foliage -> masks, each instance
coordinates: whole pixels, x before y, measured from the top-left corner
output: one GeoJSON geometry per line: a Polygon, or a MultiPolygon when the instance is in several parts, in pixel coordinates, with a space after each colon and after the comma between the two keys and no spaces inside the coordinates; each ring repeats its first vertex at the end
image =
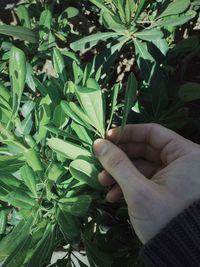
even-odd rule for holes
{"type": "MultiPolygon", "coordinates": [[[[92,145],[97,138],[104,138],[110,128],[121,125],[121,134],[126,123],[156,122],[179,131],[190,124],[191,129],[200,129],[199,121],[191,117],[189,111],[192,105],[200,99],[200,87],[198,78],[187,79],[189,63],[195,58],[199,62],[199,36],[193,31],[187,38],[177,37],[179,30],[187,28],[187,22],[197,23],[200,1],[180,0],[159,0],[155,1],[141,0],[104,0],[66,1],[41,1],[31,0],[18,5],[14,10],[18,20],[18,25],[0,24],[0,143],[0,259],[4,267],[11,266],[49,266],[54,250],[64,247],[67,255],[50,266],[75,266],[73,259],[74,252],[86,251],[90,266],[107,267],[117,266],[121,267],[142,266],[139,257],[140,245],[130,225],[127,208],[124,200],[111,205],[105,201],[105,196],[109,189],[101,186],[96,177],[102,169],[93,152],[92,145]],[[131,62],[128,69],[119,73],[124,59],[126,63],[131,62]]],[[[77,259],[81,267],[86,265],[77,259]]]]}

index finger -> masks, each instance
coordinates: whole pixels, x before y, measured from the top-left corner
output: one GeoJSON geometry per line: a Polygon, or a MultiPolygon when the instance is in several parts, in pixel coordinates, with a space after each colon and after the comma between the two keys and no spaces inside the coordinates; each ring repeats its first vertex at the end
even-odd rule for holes
{"type": "MultiPolygon", "coordinates": [[[[154,149],[160,151],[160,153],[164,150],[166,155],[170,153],[174,153],[172,152],[177,149],[177,146],[181,143],[186,140],[182,137],[176,133],[158,124],[150,123],[148,124],[126,125],[125,127],[121,138],[119,144],[126,144],[130,143],[135,144],[133,143],[142,144],[146,144],[150,146],[154,149]],[[170,144],[170,146],[167,145],[170,144]]],[[[117,141],[120,129],[120,126],[109,131],[107,135],[107,139],[114,143],[117,141]]]]}
{"type": "MultiPolygon", "coordinates": [[[[177,137],[178,134],[158,124],[150,123],[148,124],[130,124],[125,126],[124,130],[119,143],[144,143],[151,145],[153,148],[158,149],[162,149],[166,144],[168,142],[173,139],[177,137]]],[[[113,142],[116,142],[120,131],[120,126],[109,131],[107,135],[107,139],[113,142]]]]}

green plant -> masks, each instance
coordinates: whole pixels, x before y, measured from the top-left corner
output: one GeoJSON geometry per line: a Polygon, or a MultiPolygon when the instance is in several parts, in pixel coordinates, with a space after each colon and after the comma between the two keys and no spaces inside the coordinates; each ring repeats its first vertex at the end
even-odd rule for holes
{"type": "MultiPolygon", "coordinates": [[[[111,1],[93,0],[80,3],[73,1],[64,4],[60,1],[37,1],[33,0],[18,6],[16,10],[20,25],[0,25],[0,74],[0,235],[0,259],[4,267],[11,266],[48,266],[53,252],[57,249],[65,247],[66,256],[50,266],[75,266],[73,262],[74,252],[86,252],[90,266],[107,267],[119,266],[123,267],[142,266],[139,257],[140,245],[131,227],[125,202],[110,204],[104,200],[109,188],[104,188],[97,182],[97,175],[102,169],[93,152],[92,145],[97,138],[104,138],[106,133],[110,128],[121,125],[121,134],[126,123],[156,122],[177,130],[190,123],[192,130],[200,124],[189,115],[190,105],[200,98],[199,80],[186,80],[189,61],[197,56],[199,51],[199,37],[194,33],[188,38],[176,42],[177,27],[192,19],[197,20],[199,1],[173,1],[163,0],[151,1],[115,0],[111,1]],[[76,24],[83,17],[87,20],[87,14],[92,17],[88,24],[95,25],[95,34],[84,33],[76,24]],[[116,70],[122,62],[121,55],[125,60],[136,58],[137,66],[132,64],[122,78],[116,70]]],[[[77,258],[81,267],[86,265],[77,258]]]]}

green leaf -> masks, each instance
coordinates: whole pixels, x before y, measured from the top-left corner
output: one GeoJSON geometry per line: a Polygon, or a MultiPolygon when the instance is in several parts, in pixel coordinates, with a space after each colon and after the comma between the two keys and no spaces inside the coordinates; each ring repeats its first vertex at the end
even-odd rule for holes
{"type": "Polygon", "coordinates": [[[31,209],[35,206],[36,202],[33,198],[31,198],[28,194],[24,192],[24,189],[20,189],[20,188],[16,190],[9,193],[1,199],[3,199],[3,201],[7,202],[13,206],[22,209],[31,209]]]}
{"type": "Polygon", "coordinates": [[[92,145],[93,143],[93,141],[87,130],[82,126],[79,124],[74,122],[74,121],[71,123],[71,127],[75,132],[76,134],[80,139],[81,140],[85,141],[87,144],[92,145]]]}
{"type": "Polygon", "coordinates": [[[12,90],[13,104],[13,113],[15,114],[18,110],[20,103],[25,84],[26,76],[26,59],[25,55],[23,51],[14,46],[11,49],[10,53],[9,66],[9,72],[11,83],[12,90]]]}
{"type": "Polygon", "coordinates": [[[1,83],[0,84],[0,96],[7,102],[9,102],[10,97],[10,93],[8,89],[1,83]]]}
{"type": "Polygon", "coordinates": [[[98,85],[94,79],[89,79],[87,82],[87,87],[89,88],[82,87],[78,87],[77,85],[76,92],[77,96],[82,107],[92,124],[97,130],[102,135],[100,136],[104,137],[105,131],[105,110],[104,97],[101,90],[100,86],[98,85]]]}
{"type": "Polygon", "coordinates": [[[153,26],[156,27],[173,27],[185,24],[187,22],[196,16],[197,13],[193,10],[189,10],[189,11],[185,13],[178,16],[174,16],[166,17],[160,21],[160,20],[154,23],[153,26]]]}
{"type": "Polygon", "coordinates": [[[112,91],[111,100],[111,112],[109,122],[107,129],[108,131],[110,127],[111,126],[113,117],[117,104],[117,99],[119,92],[120,88],[120,84],[118,83],[119,84],[115,84],[112,91]]]}
{"type": "Polygon", "coordinates": [[[61,154],[65,157],[69,159],[75,159],[79,156],[83,155],[84,156],[91,156],[91,153],[87,150],[82,147],[67,141],[64,141],[58,138],[52,138],[47,141],[47,145],[54,151],[61,154]]]}
{"type": "Polygon", "coordinates": [[[70,164],[69,168],[70,172],[74,178],[85,184],[86,184],[93,188],[98,190],[102,190],[103,187],[99,183],[97,178],[99,171],[93,164],[87,162],[87,161],[80,159],[76,159],[70,164]]]}
{"type": "Polygon", "coordinates": [[[56,213],[56,218],[59,225],[61,231],[66,241],[73,245],[81,243],[80,242],[81,236],[81,231],[80,233],[81,227],[81,222],[79,218],[75,216],[74,216],[69,213],[65,211],[60,208],[57,208],[56,213]]]}
{"type": "Polygon", "coordinates": [[[22,25],[27,28],[31,29],[31,23],[30,18],[27,7],[23,6],[25,5],[22,5],[18,6],[18,7],[16,11],[18,17],[22,25]]]}
{"type": "Polygon", "coordinates": [[[105,12],[105,11],[110,13],[110,14],[114,15],[113,11],[105,5],[103,1],[101,0],[90,0],[90,2],[91,2],[95,5],[100,9],[105,12]]]}
{"type": "Polygon", "coordinates": [[[93,131],[93,128],[89,125],[91,125],[91,123],[89,119],[82,109],[79,106],[72,102],[68,102],[63,100],[61,102],[61,106],[63,110],[71,119],[85,127],[90,130],[93,131]]]}
{"type": "MultiPolygon", "coordinates": [[[[57,128],[53,127],[49,125],[45,127],[49,130],[47,131],[49,131],[57,135],[59,135],[65,137],[66,137],[67,140],[70,140],[74,142],[79,142],[88,146],[89,145],[90,147],[90,144],[84,140],[79,138],[74,135],[67,132],[68,131],[61,130],[57,128]]],[[[73,122],[72,123],[73,125],[73,122]]]]}
{"type": "Polygon", "coordinates": [[[54,68],[60,80],[62,81],[63,85],[64,85],[67,80],[66,68],[65,67],[64,59],[60,51],[56,48],[54,48],[53,51],[53,62],[54,68]]]}
{"type": "Polygon", "coordinates": [[[15,266],[16,267],[20,267],[22,266],[29,248],[32,238],[30,234],[26,236],[26,237],[20,244],[16,249],[16,250],[12,252],[3,264],[2,267],[11,267],[15,266]]]}
{"type": "Polygon", "coordinates": [[[126,21],[129,25],[130,24],[132,19],[132,15],[135,9],[135,4],[134,0],[126,0],[125,3],[125,13],[126,21]]]}
{"type": "Polygon", "coordinates": [[[38,111],[39,125],[39,127],[38,132],[36,136],[36,141],[37,143],[41,142],[42,139],[45,139],[47,133],[47,129],[44,126],[48,124],[50,122],[51,118],[51,110],[50,105],[45,104],[41,104],[38,111]]]}
{"type": "Polygon", "coordinates": [[[88,195],[81,195],[77,197],[73,197],[63,198],[59,200],[59,205],[61,209],[75,216],[83,216],[87,213],[92,201],[92,197],[88,195]]]}
{"type": "Polygon", "coordinates": [[[117,0],[114,1],[117,8],[118,12],[120,18],[123,23],[126,23],[125,18],[124,2],[124,0],[118,0],[116,1],[117,0]]]}
{"type": "Polygon", "coordinates": [[[31,100],[27,100],[23,106],[22,106],[21,110],[20,110],[23,117],[25,117],[30,114],[32,110],[33,110],[35,106],[35,102],[31,100]]]}
{"type": "Polygon", "coordinates": [[[115,32],[104,32],[106,33],[101,33],[93,34],[78,40],[70,44],[71,49],[73,49],[75,51],[80,51],[82,52],[86,50],[87,49],[89,49],[96,45],[99,41],[105,41],[109,39],[110,38],[115,38],[119,35],[123,35],[115,32]]]}
{"type": "Polygon", "coordinates": [[[188,8],[190,4],[190,0],[175,0],[170,3],[169,4],[165,10],[157,17],[158,18],[156,19],[161,18],[168,16],[175,15],[182,13],[188,8]]]}
{"type": "Polygon", "coordinates": [[[31,30],[25,27],[20,26],[6,25],[0,25],[0,34],[16,37],[16,38],[21,39],[28,42],[33,43],[38,43],[38,39],[36,34],[31,30]]]}
{"type": "Polygon", "coordinates": [[[135,104],[137,100],[137,82],[134,74],[132,72],[129,76],[126,87],[125,101],[124,106],[123,117],[121,125],[121,127],[119,135],[117,142],[119,142],[120,139],[127,121],[128,116],[131,109],[135,104]]]}
{"type": "Polygon", "coordinates": [[[27,115],[24,120],[20,122],[20,120],[17,127],[16,128],[15,133],[20,136],[21,134],[21,136],[29,134],[31,130],[33,125],[32,114],[27,114],[27,115]]]}
{"type": "Polygon", "coordinates": [[[24,152],[24,156],[27,163],[33,170],[33,171],[38,172],[39,172],[43,171],[43,167],[40,159],[39,154],[37,151],[32,148],[31,148],[29,149],[28,149],[24,152]]]}
{"type": "MultiPolygon", "coordinates": [[[[42,26],[42,30],[48,29],[49,30],[51,29],[52,15],[50,10],[48,9],[44,9],[46,10],[43,10],[40,16],[39,22],[39,26],[42,26]]],[[[40,31],[40,37],[42,38],[46,36],[44,35],[46,35],[48,34],[42,31],[41,33],[40,31]]]]}
{"type": "Polygon", "coordinates": [[[146,83],[150,83],[149,82],[152,76],[154,69],[153,67],[155,63],[155,61],[151,54],[148,52],[147,47],[145,43],[141,43],[139,40],[135,39],[134,41],[136,54],[137,58],[137,62],[138,64],[144,79],[146,83]]]}
{"type": "MultiPolygon", "coordinates": [[[[0,173],[0,182],[1,186],[0,190],[4,190],[5,190],[6,194],[15,190],[20,187],[21,183],[21,182],[12,175],[1,170],[0,173]]],[[[2,192],[4,191],[0,191],[2,192]]]]}
{"type": "Polygon", "coordinates": [[[42,96],[46,96],[48,94],[48,90],[47,90],[46,86],[43,85],[43,83],[41,83],[39,79],[38,79],[34,76],[32,77],[34,82],[35,86],[39,92],[40,92],[42,96]]]}
{"type": "Polygon", "coordinates": [[[106,28],[116,31],[121,31],[126,30],[126,28],[122,23],[120,19],[116,16],[112,16],[110,13],[106,12],[104,12],[102,16],[103,22],[106,28]]]}
{"type": "Polygon", "coordinates": [[[67,14],[67,18],[69,19],[73,18],[79,14],[79,10],[77,8],[73,7],[69,7],[63,12],[67,14]]]}
{"type": "Polygon", "coordinates": [[[20,167],[24,164],[23,161],[19,160],[19,156],[5,155],[0,155],[0,169],[1,171],[13,173],[19,170],[20,167]]]}
{"type": "Polygon", "coordinates": [[[137,21],[138,18],[145,9],[151,2],[150,0],[138,0],[137,3],[137,9],[135,14],[134,21],[137,21]]]}
{"type": "Polygon", "coordinates": [[[26,185],[32,193],[34,197],[36,197],[37,199],[38,195],[37,197],[37,192],[36,187],[37,177],[34,171],[27,165],[23,166],[20,170],[21,174],[21,177],[26,185]]]}
{"type": "MultiPolygon", "coordinates": [[[[23,241],[26,240],[27,237],[30,233],[31,235],[31,229],[35,221],[35,219],[31,216],[27,221],[23,220],[6,236],[0,241],[0,261],[4,260],[7,257],[16,250],[23,241]]],[[[37,213],[33,216],[37,217],[37,213]]]]}
{"type": "MultiPolygon", "coordinates": [[[[86,81],[91,77],[95,70],[94,69],[94,61],[91,63],[86,64],[83,75],[82,84],[84,86],[86,85],[86,81]]],[[[94,84],[96,82],[95,80],[94,84]]]]}
{"type": "Polygon", "coordinates": [[[55,225],[49,222],[46,227],[42,236],[42,237],[37,243],[33,250],[33,252],[30,259],[28,261],[27,265],[24,266],[31,267],[35,267],[35,263],[37,262],[37,266],[40,267],[44,266],[48,266],[50,262],[55,245],[55,234],[56,228],[55,230],[55,225]]]}
{"type": "Polygon", "coordinates": [[[5,234],[6,230],[7,222],[7,214],[5,210],[1,210],[0,213],[0,235],[1,235],[5,234]]]}
{"type": "Polygon", "coordinates": [[[33,136],[29,135],[25,135],[24,138],[24,139],[29,147],[34,149],[35,151],[39,152],[39,149],[33,136]]]}
{"type": "Polygon", "coordinates": [[[184,102],[188,102],[200,99],[200,85],[199,83],[195,83],[190,82],[183,84],[179,89],[179,95],[180,99],[184,102]]]}
{"type": "Polygon", "coordinates": [[[52,123],[59,128],[63,128],[63,126],[65,126],[68,122],[69,120],[68,115],[67,117],[61,105],[59,105],[54,109],[52,123]]]}
{"type": "Polygon", "coordinates": [[[152,41],[157,39],[161,39],[163,36],[163,35],[162,31],[161,31],[157,29],[152,29],[148,30],[145,30],[138,32],[134,34],[137,38],[147,41],[152,41]]]}
{"type": "Polygon", "coordinates": [[[51,181],[56,183],[58,180],[59,182],[59,180],[67,171],[62,165],[58,164],[53,164],[50,169],[48,173],[48,179],[51,181]]]}

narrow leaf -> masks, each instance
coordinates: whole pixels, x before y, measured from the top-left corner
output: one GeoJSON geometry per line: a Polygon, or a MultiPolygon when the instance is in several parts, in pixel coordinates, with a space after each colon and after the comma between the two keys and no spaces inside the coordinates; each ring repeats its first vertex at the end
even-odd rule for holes
{"type": "Polygon", "coordinates": [[[60,208],[57,208],[56,213],[56,218],[61,231],[67,243],[74,244],[79,244],[81,237],[81,222],[79,218],[65,211],[60,208]]]}
{"type": "Polygon", "coordinates": [[[98,190],[102,190],[102,187],[98,181],[98,178],[97,178],[99,171],[93,164],[87,162],[87,161],[80,159],[75,159],[70,165],[69,169],[73,177],[78,180],[88,185],[93,188],[98,190]]]}
{"type": "Polygon", "coordinates": [[[135,39],[134,41],[136,54],[137,58],[137,62],[139,66],[144,79],[146,83],[149,83],[150,80],[153,72],[154,70],[153,66],[155,65],[155,61],[151,54],[148,52],[147,47],[145,43],[141,43],[139,40],[135,39]]]}
{"type": "Polygon", "coordinates": [[[118,143],[120,139],[127,121],[128,116],[131,109],[135,104],[137,99],[137,82],[134,74],[132,72],[129,76],[126,87],[125,101],[124,106],[123,117],[121,125],[120,133],[119,134],[118,141],[117,141],[118,143]]]}
{"type": "Polygon", "coordinates": [[[113,11],[107,6],[106,6],[102,0],[90,0],[90,2],[92,2],[94,4],[103,11],[109,12],[109,13],[114,15],[113,11]]]}
{"type": "Polygon", "coordinates": [[[64,198],[59,200],[59,205],[61,208],[61,209],[65,210],[65,211],[70,213],[75,216],[84,216],[87,212],[89,208],[92,201],[92,197],[88,195],[81,195],[77,197],[64,198]]]}
{"type": "Polygon", "coordinates": [[[111,126],[114,113],[116,108],[117,102],[117,98],[119,93],[120,85],[121,84],[115,84],[115,86],[113,88],[111,98],[111,112],[109,122],[107,129],[108,131],[110,127],[111,126]]]}
{"type": "Polygon", "coordinates": [[[161,39],[163,36],[163,35],[162,31],[161,31],[157,29],[152,29],[148,30],[145,30],[135,33],[135,36],[140,39],[147,41],[152,41],[157,39],[161,39]]]}
{"type": "Polygon", "coordinates": [[[31,30],[25,27],[20,26],[6,25],[0,25],[0,34],[16,37],[16,38],[21,39],[28,42],[33,43],[38,43],[38,39],[36,34],[31,30]]]}
{"type": "Polygon", "coordinates": [[[137,8],[136,13],[134,19],[136,22],[138,18],[145,9],[151,2],[150,0],[138,0],[137,3],[137,8]]]}
{"type": "Polygon", "coordinates": [[[53,51],[53,60],[54,68],[58,76],[61,80],[63,84],[64,85],[67,80],[67,78],[65,66],[64,59],[60,51],[56,48],[54,48],[53,51]]]}
{"type": "Polygon", "coordinates": [[[109,13],[108,12],[104,12],[102,16],[103,22],[106,27],[106,28],[116,31],[120,31],[118,30],[122,31],[127,29],[126,28],[122,23],[121,21],[117,16],[113,16],[109,13]]]}
{"type": "Polygon", "coordinates": [[[34,196],[37,198],[37,192],[36,187],[37,177],[34,171],[27,165],[24,166],[20,169],[21,173],[21,177],[28,188],[29,188],[33,195],[34,196]]]}
{"type": "Polygon", "coordinates": [[[91,156],[91,153],[87,150],[82,147],[67,141],[64,141],[58,138],[52,138],[47,141],[47,145],[53,150],[61,154],[65,157],[69,159],[75,159],[79,156],[83,155],[84,156],[91,156]]]}
{"type": "Polygon", "coordinates": [[[30,18],[27,7],[23,6],[25,5],[21,5],[17,8],[16,12],[19,19],[23,26],[25,26],[27,28],[31,29],[31,23],[30,18]]]}
{"type": "Polygon", "coordinates": [[[5,237],[0,241],[0,258],[1,262],[3,260],[11,254],[26,238],[31,232],[31,228],[34,222],[34,220],[32,216],[27,220],[28,221],[23,220],[5,237]]]}
{"type": "Polygon", "coordinates": [[[164,17],[178,14],[182,13],[188,8],[190,4],[190,0],[176,0],[169,3],[169,5],[167,7],[157,18],[161,18],[164,17]]]}
{"type": "Polygon", "coordinates": [[[93,131],[93,129],[90,125],[92,124],[87,116],[79,106],[73,102],[69,102],[62,100],[61,102],[61,106],[63,110],[71,119],[85,127],[90,130],[93,131]]]}
{"type": "Polygon", "coordinates": [[[38,152],[32,148],[28,149],[24,152],[25,159],[27,163],[33,170],[33,171],[38,172],[39,172],[43,171],[43,167],[41,162],[40,157],[38,152]]]}
{"type": "Polygon", "coordinates": [[[118,34],[119,35],[123,35],[115,32],[104,32],[106,33],[101,33],[93,34],[78,40],[78,41],[71,43],[70,47],[75,51],[80,51],[82,52],[94,46],[100,41],[105,41],[109,39],[110,38],[116,38],[118,34]]]}
{"type": "Polygon", "coordinates": [[[92,124],[97,130],[102,135],[100,136],[104,137],[105,131],[105,116],[104,111],[105,113],[104,102],[104,97],[101,90],[100,86],[95,82],[95,86],[94,84],[94,80],[93,79],[89,79],[88,83],[87,81],[87,86],[91,88],[79,87],[77,86],[76,92],[80,103],[82,107],[92,124]]]}
{"type": "Polygon", "coordinates": [[[21,99],[25,84],[26,76],[26,59],[25,55],[23,51],[14,46],[11,49],[10,53],[9,66],[9,72],[11,83],[12,90],[13,104],[13,111],[14,113],[17,112],[20,104],[21,99]]]}

